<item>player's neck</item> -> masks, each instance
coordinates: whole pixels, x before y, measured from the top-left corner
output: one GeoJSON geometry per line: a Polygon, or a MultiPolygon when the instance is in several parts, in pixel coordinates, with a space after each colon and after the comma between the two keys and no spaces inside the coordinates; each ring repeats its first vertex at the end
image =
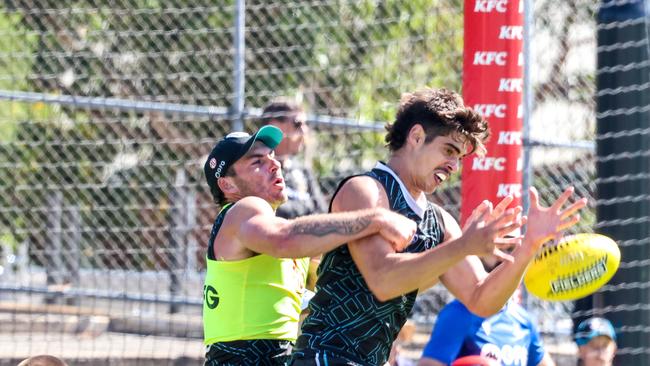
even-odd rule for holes
{"type": "Polygon", "coordinates": [[[422,199],[426,200],[422,190],[418,188],[418,187],[413,178],[414,175],[411,173],[411,169],[410,162],[402,156],[398,154],[393,154],[389,159],[387,163],[388,167],[399,176],[400,179],[413,198],[415,198],[418,202],[422,199]]]}

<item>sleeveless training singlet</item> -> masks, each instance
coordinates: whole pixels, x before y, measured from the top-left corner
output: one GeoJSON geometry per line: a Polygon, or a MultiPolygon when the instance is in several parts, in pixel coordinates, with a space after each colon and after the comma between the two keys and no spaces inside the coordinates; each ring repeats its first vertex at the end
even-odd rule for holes
{"type": "MultiPolygon", "coordinates": [[[[353,260],[347,246],[344,245],[326,254],[319,266],[315,297],[310,301],[310,314],[304,322],[301,335],[297,341],[293,356],[294,360],[305,359],[323,359],[324,354],[349,360],[364,365],[382,365],[387,361],[392,344],[410,312],[416,297],[417,291],[402,295],[382,303],[374,297],[353,260]]],[[[439,209],[433,203],[427,202],[426,208],[420,208],[394,172],[384,164],[379,163],[373,170],[365,174],[379,181],[385,189],[391,209],[415,221],[418,225],[416,237],[404,251],[409,252],[422,252],[432,248],[444,239],[444,230],[439,209]]],[[[339,189],[345,183],[346,179],[339,185],[339,189]]]]}
{"type": "Polygon", "coordinates": [[[236,261],[217,261],[213,256],[214,240],[227,212],[233,206],[228,205],[220,212],[213,226],[208,248],[207,263],[207,272],[204,287],[203,317],[204,325],[204,344],[242,340],[270,339],[275,340],[294,340],[297,336],[301,299],[305,286],[310,258],[292,259],[277,258],[262,254],[236,261]]]}

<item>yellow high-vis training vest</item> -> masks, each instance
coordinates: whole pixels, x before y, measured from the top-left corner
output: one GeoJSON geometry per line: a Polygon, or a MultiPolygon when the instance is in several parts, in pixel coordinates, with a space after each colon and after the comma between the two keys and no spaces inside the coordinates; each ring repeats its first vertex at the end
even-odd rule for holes
{"type": "Polygon", "coordinates": [[[305,288],[310,258],[292,259],[283,259],[261,254],[246,259],[234,261],[216,261],[207,259],[207,272],[204,287],[203,316],[205,344],[238,340],[267,339],[296,341],[301,301],[305,288]]]}

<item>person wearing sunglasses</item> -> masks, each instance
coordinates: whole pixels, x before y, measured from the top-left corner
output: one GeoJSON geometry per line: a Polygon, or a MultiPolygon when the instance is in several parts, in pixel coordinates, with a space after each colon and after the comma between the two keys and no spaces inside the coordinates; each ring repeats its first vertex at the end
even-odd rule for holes
{"type": "Polygon", "coordinates": [[[276,158],[282,165],[286,185],[287,201],[276,210],[279,217],[290,219],[306,215],[325,212],[327,208],[323,194],[310,166],[305,160],[299,158],[300,153],[304,151],[308,138],[309,130],[304,109],[297,103],[287,98],[278,98],[264,108],[261,120],[263,125],[272,125],[280,129],[284,136],[283,140],[275,149],[276,158]]]}

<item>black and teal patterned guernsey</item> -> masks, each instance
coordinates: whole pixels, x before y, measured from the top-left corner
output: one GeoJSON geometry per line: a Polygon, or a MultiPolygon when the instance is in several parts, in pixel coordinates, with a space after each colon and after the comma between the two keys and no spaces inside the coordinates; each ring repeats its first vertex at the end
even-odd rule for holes
{"type": "MultiPolygon", "coordinates": [[[[293,365],[327,364],[328,359],[346,360],[348,365],[384,365],[388,359],[392,344],[406,320],[414,304],[417,291],[402,295],[382,303],[372,294],[350,254],[346,244],[324,255],[318,270],[318,278],[315,297],[310,302],[310,313],[302,327],[302,333],[296,343],[292,357],[293,365]]],[[[418,225],[416,236],[404,252],[416,253],[431,249],[443,240],[444,234],[440,209],[431,202],[427,202],[427,208],[419,207],[400,181],[386,165],[379,163],[373,170],[364,174],[378,180],[386,190],[391,209],[415,221],[418,225]]],[[[339,185],[336,194],[347,179],[339,185]]]]}

